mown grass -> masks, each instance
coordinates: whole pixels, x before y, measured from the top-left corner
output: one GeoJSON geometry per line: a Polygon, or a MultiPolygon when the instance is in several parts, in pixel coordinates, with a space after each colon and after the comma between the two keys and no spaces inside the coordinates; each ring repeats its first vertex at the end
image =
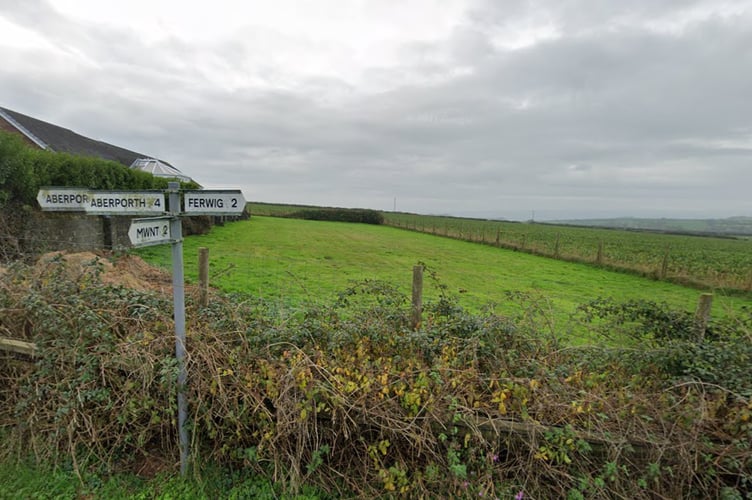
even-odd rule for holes
{"type": "MultiPolygon", "coordinates": [[[[237,222],[214,228],[208,235],[186,237],[184,248],[186,277],[190,281],[197,281],[197,255],[199,247],[209,247],[211,284],[226,292],[244,292],[292,305],[313,301],[330,299],[356,281],[368,279],[386,281],[409,293],[413,265],[424,262],[450,294],[460,294],[462,306],[475,311],[489,306],[501,314],[514,314],[514,306],[508,306],[507,294],[522,292],[549,308],[559,320],[565,319],[581,304],[600,297],[610,297],[620,301],[642,299],[665,303],[675,308],[693,310],[698,300],[698,290],[628,274],[609,271],[578,263],[564,262],[510,250],[437,236],[406,231],[394,227],[287,219],[254,216],[251,220],[237,222]]],[[[139,254],[149,261],[169,269],[170,265],[169,245],[138,250],[139,254]]],[[[719,294],[715,299],[714,314],[720,314],[743,307],[749,301],[743,297],[730,297],[719,294]]],[[[435,300],[439,294],[435,283],[426,277],[426,300],[435,300]]]]}

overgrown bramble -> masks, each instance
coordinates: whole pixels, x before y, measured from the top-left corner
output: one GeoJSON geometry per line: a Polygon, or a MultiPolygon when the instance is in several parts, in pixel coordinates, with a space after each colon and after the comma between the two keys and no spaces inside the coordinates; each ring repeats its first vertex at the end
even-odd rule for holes
{"type": "MultiPolygon", "coordinates": [[[[748,488],[752,467],[750,381],[742,376],[747,343],[709,339],[700,346],[673,340],[655,350],[652,339],[640,349],[562,348],[523,328],[510,328],[509,318],[472,316],[446,302],[426,312],[431,317],[417,333],[408,327],[399,305],[403,300],[380,297],[349,306],[340,302],[314,314],[279,314],[258,302],[217,298],[209,314],[188,303],[189,391],[194,454],[228,467],[248,467],[294,492],[309,484],[340,496],[477,496],[509,498],[516,494],[534,498],[574,496],[713,497],[748,488]],[[713,367],[712,359],[723,360],[723,373],[713,367]]],[[[8,451],[36,450],[41,458],[76,461],[78,468],[117,467],[134,462],[146,452],[175,458],[175,374],[169,300],[157,295],[61,280],[52,268],[48,275],[30,276],[15,270],[0,276],[1,328],[21,333],[38,344],[41,358],[33,365],[13,359],[0,364],[0,389],[0,421],[13,425],[7,439],[8,451]]],[[[393,293],[380,285],[377,294],[393,293]]]]}

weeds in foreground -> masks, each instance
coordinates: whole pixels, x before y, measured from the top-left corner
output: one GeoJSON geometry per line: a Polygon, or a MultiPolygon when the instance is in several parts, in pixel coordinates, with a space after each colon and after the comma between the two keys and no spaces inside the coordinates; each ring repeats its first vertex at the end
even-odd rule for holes
{"type": "MultiPolygon", "coordinates": [[[[444,291],[437,302],[427,305],[420,330],[412,331],[407,299],[383,282],[361,282],[348,289],[331,305],[302,307],[290,313],[248,296],[213,296],[209,307],[200,308],[189,300],[188,353],[191,448],[197,478],[212,478],[202,467],[207,463],[263,479],[278,494],[294,495],[315,488],[322,496],[439,496],[505,498],[592,498],[715,497],[742,498],[752,492],[752,408],[749,379],[742,376],[752,355],[744,320],[732,336],[727,332],[695,342],[688,336],[671,333],[664,339],[640,328],[640,316],[629,317],[636,342],[629,348],[568,347],[537,302],[522,295],[509,298],[519,301],[519,317],[468,314],[444,291]]],[[[0,329],[37,344],[40,353],[34,363],[8,355],[0,365],[0,424],[6,432],[6,459],[29,459],[70,470],[83,482],[90,475],[126,471],[174,471],[177,460],[175,421],[175,364],[170,301],[164,296],[101,284],[97,262],[73,274],[61,259],[40,270],[15,266],[0,277],[0,329]]],[[[591,306],[585,319],[601,327],[613,317],[591,306]]]]}

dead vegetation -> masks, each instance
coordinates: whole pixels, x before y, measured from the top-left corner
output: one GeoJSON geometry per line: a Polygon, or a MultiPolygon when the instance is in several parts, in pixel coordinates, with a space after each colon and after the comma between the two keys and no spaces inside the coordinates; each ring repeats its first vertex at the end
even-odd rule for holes
{"type": "MultiPolygon", "coordinates": [[[[630,349],[572,348],[560,343],[554,335],[542,336],[533,303],[523,304],[524,319],[465,314],[449,296],[428,305],[420,332],[410,330],[408,301],[386,283],[365,282],[345,291],[335,304],[283,310],[251,297],[215,295],[208,307],[199,308],[188,293],[189,403],[192,459],[197,468],[206,463],[254,470],[292,493],[309,484],[337,496],[482,497],[582,498],[626,498],[737,497],[752,492],[752,407],[749,381],[733,373],[745,373],[750,358],[749,333],[741,322],[737,339],[707,339],[701,344],[671,339],[630,349]]],[[[44,257],[34,266],[11,265],[0,278],[0,335],[36,344],[40,355],[33,361],[0,352],[0,418],[9,456],[70,465],[76,470],[129,470],[146,475],[176,467],[176,371],[169,277],[131,256],[111,261],[91,254],[44,257]]]]}

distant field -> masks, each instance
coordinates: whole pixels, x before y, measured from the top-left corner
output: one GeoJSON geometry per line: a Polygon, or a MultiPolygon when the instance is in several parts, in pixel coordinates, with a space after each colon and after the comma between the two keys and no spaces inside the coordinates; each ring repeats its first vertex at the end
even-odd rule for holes
{"type": "MultiPolygon", "coordinates": [[[[752,240],[746,238],[712,237],[669,234],[641,231],[577,227],[535,223],[524,223],[388,212],[383,212],[386,224],[401,228],[532,253],[572,261],[592,263],[697,287],[723,290],[727,293],[748,292],[752,289],[752,240]]],[[[300,208],[292,205],[251,204],[252,213],[260,215],[284,216],[300,208]]]]}
{"type": "Polygon", "coordinates": [[[506,247],[563,259],[597,263],[603,266],[631,270],[638,273],[702,287],[744,291],[749,291],[752,286],[752,241],[744,239],[667,234],[641,231],[576,227],[535,223],[519,223],[391,213],[386,212],[385,219],[388,224],[430,233],[506,247]]]}
{"type": "MultiPolygon", "coordinates": [[[[409,297],[413,266],[421,260],[436,274],[449,293],[460,298],[460,304],[475,311],[487,305],[504,314],[519,314],[520,302],[507,299],[507,292],[523,292],[531,295],[531,300],[553,313],[554,318],[565,319],[578,305],[598,297],[613,297],[618,300],[647,299],[688,310],[695,309],[699,291],[628,274],[609,271],[582,264],[554,260],[524,253],[382,226],[312,221],[255,216],[251,219],[214,228],[209,235],[187,237],[184,245],[187,279],[197,280],[197,255],[199,246],[209,247],[211,261],[210,272],[212,285],[228,292],[236,291],[248,293],[292,306],[308,301],[330,301],[354,282],[369,279],[382,280],[399,287],[409,297]]],[[[166,246],[144,248],[137,252],[149,261],[168,268],[171,250],[166,246]]],[[[740,307],[749,302],[743,298],[718,296],[714,306],[715,314],[740,307]]],[[[436,300],[436,285],[426,276],[426,300],[436,300]]]]}
{"type": "Polygon", "coordinates": [[[560,223],[581,226],[591,226],[615,228],[650,230],[668,232],[684,232],[720,235],[731,235],[752,236],[752,217],[739,216],[720,219],[678,219],[620,218],[572,220],[557,221],[560,223]]]}

